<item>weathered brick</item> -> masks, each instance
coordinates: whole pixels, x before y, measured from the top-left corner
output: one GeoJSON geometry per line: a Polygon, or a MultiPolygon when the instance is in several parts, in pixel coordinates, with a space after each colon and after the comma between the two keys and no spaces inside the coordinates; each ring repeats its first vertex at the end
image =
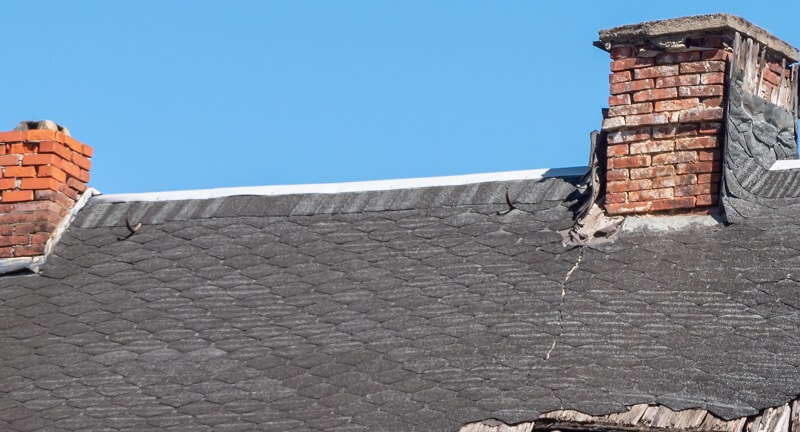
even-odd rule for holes
{"type": "Polygon", "coordinates": [[[695,207],[695,197],[680,197],[676,198],[661,200],[657,200],[652,202],[650,208],[654,211],[660,211],[691,208],[695,207]]]}
{"type": "Polygon", "coordinates": [[[718,140],[716,136],[697,136],[699,137],[681,138],[676,141],[676,149],[681,150],[698,149],[702,149],[713,148],[718,147],[718,140]]]}
{"type": "Polygon", "coordinates": [[[644,79],[640,80],[629,81],[620,83],[610,84],[610,91],[611,95],[625,93],[630,93],[641,90],[653,88],[654,86],[654,81],[651,79],[644,79]]]}
{"type": "Polygon", "coordinates": [[[57,190],[34,190],[34,200],[48,200],[53,202],[65,208],[71,208],[75,201],[71,199],[57,190]]]}
{"type": "Polygon", "coordinates": [[[679,67],[676,65],[663,65],[661,66],[656,66],[637,69],[634,70],[634,78],[636,79],[657,78],[661,77],[674,76],[678,75],[679,71],[679,67]]]}
{"type": "Polygon", "coordinates": [[[634,56],[636,52],[635,48],[632,46],[615,46],[610,51],[610,55],[612,59],[620,59],[629,58],[634,56]]]}
{"type": "Polygon", "coordinates": [[[4,247],[11,246],[28,244],[30,241],[30,235],[12,235],[10,236],[0,236],[0,247],[4,247]]]}
{"type": "Polygon", "coordinates": [[[45,251],[46,246],[46,242],[44,243],[37,243],[29,245],[18,246],[14,248],[14,255],[19,257],[30,256],[36,256],[43,255],[45,251]]]}
{"type": "Polygon", "coordinates": [[[713,122],[708,123],[701,123],[699,126],[699,134],[717,134],[721,131],[722,127],[722,123],[713,122]]]}
{"type": "Polygon", "coordinates": [[[663,188],[661,189],[652,189],[637,191],[628,192],[628,201],[630,202],[649,201],[663,199],[674,198],[674,193],[673,188],[663,188]]]}
{"type": "Polygon", "coordinates": [[[678,125],[664,126],[653,128],[652,134],[653,138],[665,138],[687,136],[691,136],[696,135],[698,130],[698,126],[693,124],[689,124],[687,125],[678,125]]]}
{"type": "Polygon", "coordinates": [[[706,107],[722,107],[724,102],[724,97],[706,97],[701,100],[702,104],[706,107]]]}
{"type": "Polygon", "coordinates": [[[609,133],[607,137],[608,142],[612,144],[618,143],[639,141],[649,139],[651,136],[651,128],[638,128],[636,129],[626,130],[615,132],[609,133]]]}
{"type": "Polygon", "coordinates": [[[14,233],[19,235],[35,233],[40,232],[51,232],[55,230],[56,226],[54,223],[45,221],[33,221],[33,222],[14,225],[13,228],[14,233]]]}
{"type": "Polygon", "coordinates": [[[671,111],[684,110],[692,108],[699,104],[699,99],[695,98],[689,98],[685,99],[673,99],[658,101],[656,101],[654,105],[655,111],[659,112],[664,111],[671,111]]]}
{"type": "Polygon", "coordinates": [[[623,192],[624,193],[607,193],[605,196],[605,202],[608,203],[622,203],[626,202],[627,198],[627,194],[623,192]]]}
{"type": "Polygon", "coordinates": [[[680,112],[680,122],[704,122],[723,119],[724,111],[722,107],[715,107],[713,108],[696,108],[680,112]]]}
{"type": "Polygon", "coordinates": [[[725,72],[725,61],[698,61],[696,62],[685,62],[680,64],[680,74],[688,73],[725,72]]]}
{"type": "Polygon", "coordinates": [[[722,150],[701,150],[697,152],[699,160],[703,161],[716,160],[720,160],[722,156],[722,150]]]}
{"type": "Polygon", "coordinates": [[[636,57],[632,58],[627,58],[623,59],[615,60],[611,62],[611,70],[615,72],[630,69],[645,67],[654,65],[655,63],[653,58],[636,57]]]}
{"type": "Polygon", "coordinates": [[[709,161],[704,162],[700,162],[680,164],[676,165],[677,173],[680,174],[688,174],[692,173],[696,174],[701,173],[709,173],[714,171],[714,163],[709,161]]]}
{"type": "Polygon", "coordinates": [[[612,84],[620,83],[632,80],[631,72],[626,70],[627,71],[615,72],[609,74],[609,83],[612,84]]]}
{"type": "Polygon", "coordinates": [[[651,181],[648,179],[644,179],[640,180],[618,181],[612,182],[608,182],[607,187],[607,191],[615,193],[621,192],[636,191],[645,189],[649,189],[651,186],[651,181]]]}
{"type": "Polygon", "coordinates": [[[718,194],[709,194],[707,195],[700,195],[696,197],[696,206],[709,206],[718,204],[719,196],[718,194]]]}
{"type": "Polygon", "coordinates": [[[673,76],[656,79],[655,84],[656,88],[676,87],[681,86],[687,86],[696,85],[700,84],[700,74],[692,74],[688,75],[683,75],[673,76]]]}
{"type": "Polygon", "coordinates": [[[697,183],[703,184],[706,183],[717,183],[721,181],[721,175],[718,171],[714,173],[700,174],[697,177],[697,183]]]}
{"type": "Polygon", "coordinates": [[[614,169],[612,170],[607,170],[606,176],[606,180],[609,181],[628,180],[628,169],[614,169]]]}
{"type": "Polygon", "coordinates": [[[642,103],[639,103],[627,105],[622,105],[610,107],[607,114],[611,117],[618,116],[625,116],[630,115],[651,113],[653,110],[653,104],[650,102],[646,102],[642,103]]]}
{"type": "Polygon", "coordinates": [[[679,96],[682,97],[698,97],[723,96],[723,85],[701,85],[699,86],[686,86],[678,88],[679,96]]]}
{"type": "Polygon", "coordinates": [[[630,115],[625,117],[625,124],[630,127],[643,126],[654,125],[667,124],[670,120],[668,116],[663,114],[643,114],[641,115],[630,115]]]}
{"type": "Polygon", "coordinates": [[[609,159],[608,163],[608,167],[612,169],[625,168],[633,168],[647,166],[650,164],[650,155],[639,155],[637,156],[631,156],[616,158],[609,159]]]}
{"type": "Polygon", "coordinates": [[[647,211],[649,208],[648,203],[606,203],[605,207],[608,213],[613,215],[624,214],[641,213],[647,211]]]}
{"type": "Polygon", "coordinates": [[[663,89],[654,89],[637,92],[633,94],[633,102],[641,102],[654,100],[669,99],[677,97],[677,88],[665,88],[663,89]]]}
{"type": "Polygon", "coordinates": [[[710,73],[705,73],[701,75],[701,83],[705,85],[712,84],[724,84],[725,80],[725,73],[721,72],[714,72],[710,73]]]}
{"type": "Polygon", "coordinates": [[[705,184],[685,185],[681,186],[677,186],[674,188],[675,192],[675,196],[687,196],[704,194],[717,193],[719,189],[718,187],[718,183],[707,183],[705,184]]]}
{"type": "Polygon", "coordinates": [[[695,162],[698,158],[697,152],[691,151],[679,151],[677,152],[673,152],[655,155],[653,156],[652,161],[652,165],[669,165],[678,163],[682,163],[695,162]]]}
{"type": "Polygon", "coordinates": [[[614,145],[608,145],[607,150],[607,154],[609,157],[620,156],[628,155],[628,144],[616,144],[614,145]]]}
{"type": "Polygon", "coordinates": [[[639,142],[630,144],[630,154],[654,153],[672,151],[674,148],[674,141],[670,140],[661,140],[659,141],[651,141],[639,142]]]}
{"type": "Polygon", "coordinates": [[[687,52],[680,52],[668,53],[660,54],[656,56],[656,64],[670,64],[687,62],[692,61],[696,61],[701,59],[701,53],[697,51],[689,51],[687,52]]]}
{"type": "Polygon", "coordinates": [[[726,60],[730,56],[731,52],[723,49],[713,49],[709,50],[704,50],[702,56],[703,60],[726,60]]]}
{"type": "Polygon", "coordinates": [[[631,100],[630,95],[626,94],[621,94],[619,95],[613,95],[609,97],[608,101],[608,105],[611,107],[621,105],[630,104],[631,100]]]}
{"type": "Polygon", "coordinates": [[[629,174],[631,179],[650,179],[659,177],[672,176],[674,175],[675,171],[674,167],[670,165],[664,166],[656,166],[644,168],[639,168],[631,169],[629,174]]]}
{"type": "Polygon", "coordinates": [[[618,129],[626,125],[626,117],[610,117],[603,119],[602,124],[602,129],[608,131],[618,129]]]}
{"type": "Polygon", "coordinates": [[[697,177],[693,174],[682,175],[665,177],[654,178],[652,181],[652,187],[655,188],[674,187],[674,186],[694,184],[697,183],[697,177]]]}

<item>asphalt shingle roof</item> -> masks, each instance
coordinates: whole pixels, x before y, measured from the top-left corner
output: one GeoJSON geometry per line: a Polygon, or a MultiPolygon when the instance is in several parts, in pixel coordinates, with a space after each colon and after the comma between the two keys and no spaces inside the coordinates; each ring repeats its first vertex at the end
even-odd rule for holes
{"type": "Polygon", "coordinates": [[[558,231],[572,225],[573,180],[554,179],[350,194],[226,198],[156,203],[91,204],[83,209],[39,275],[0,276],[0,430],[283,430],[368,431],[457,430],[463,423],[490,418],[513,422],[535,419],[538,413],[565,407],[596,414],[624,410],[626,405],[654,401],[677,409],[701,407],[730,418],[783,403],[800,392],[798,320],[798,226],[793,223],[699,227],[670,232],[624,231],[613,243],[581,249],[563,247],[558,231]],[[123,241],[125,218],[145,223],[141,231],[123,241]],[[506,184],[519,209],[503,215],[506,184]]]}

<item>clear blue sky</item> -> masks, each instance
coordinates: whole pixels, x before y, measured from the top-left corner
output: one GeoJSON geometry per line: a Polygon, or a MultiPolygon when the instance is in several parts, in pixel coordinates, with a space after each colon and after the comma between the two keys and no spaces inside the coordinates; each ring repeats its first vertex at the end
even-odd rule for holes
{"type": "Polygon", "coordinates": [[[0,29],[4,50],[0,130],[10,130],[19,120],[52,119],[70,128],[73,136],[95,148],[91,184],[105,193],[134,192],[253,185],[330,182],[458,174],[582,165],[587,161],[589,131],[599,127],[608,92],[608,55],[591,45],[599,29],[640,21],[703,13],[726,12],[741,15],[795,45],[800,45],[800,5],[743,1],[562,1],[416,0],[136,1],[4,2],[0,8],[4,20],[0,29]]]}

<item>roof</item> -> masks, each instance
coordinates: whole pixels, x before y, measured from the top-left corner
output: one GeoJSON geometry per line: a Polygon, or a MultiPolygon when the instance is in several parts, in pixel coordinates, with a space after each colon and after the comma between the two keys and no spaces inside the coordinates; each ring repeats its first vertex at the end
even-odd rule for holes
{"type": "Polygon", "coordinates": [[[559,230],[571,227],[577,177],[565,177],[349,193],[227,197],[158,202],[104,202],[92,198],[70,227],[39,274],[0,277],[0,368],[5,395],[0,404],[0,428],[8,430],[87,429],[246,430],[454,430],[472,421],[494,418],[510,423],[535,419],[539,413],[564,407],[595,415],[623,410],[629,405],[654,402],[676,409],[699,407],[731,419],[784,403],[800,392],[797,283],[798,225],[794,222],[749,221],[726,227],[720,225],[653,231],[646,227],[626,230],[612,243],[577,248],[563,246],[559,230]],[[126,219],[144,226],[127,239],[126,219]],[[517,209],[507,213],[506,189],[517,209]]]}

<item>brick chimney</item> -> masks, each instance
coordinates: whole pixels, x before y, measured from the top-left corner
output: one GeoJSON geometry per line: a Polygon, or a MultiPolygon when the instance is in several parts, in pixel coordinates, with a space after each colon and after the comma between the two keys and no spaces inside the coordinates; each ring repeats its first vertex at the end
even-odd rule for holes
{"type": "Polygon", "coordinates": [[[718,204],[728,82],[727,68],[732,52],[731,47],[737,32],[766,47],[761,94],[768,99],[778,85],[782,74],[789,74],[788,65],[798,60],[797,49],[744,19],[726,14],[715,14],[656,21],[601,30],[596,45],[610,53],[611,63],[609,107],[603,121],[603,130],[608,133],[605,210],[612,215],[661,212],[680,213],[708,212],[718,204]]]}
{"type": "Polygon", "coordinates": [[[46,255],[50,248],[49,241],[60,233],[59,226],[68,222],[70,211],[87,188],[91,163],[92,148],[70,137],[68,130],[50,121],[22,122],[11,132],[0,132],[0,201],[0,261],[5,260],[6,265],[1,267],[9,268],[8,262],[27,257],[36,257],[46,255]]]}

